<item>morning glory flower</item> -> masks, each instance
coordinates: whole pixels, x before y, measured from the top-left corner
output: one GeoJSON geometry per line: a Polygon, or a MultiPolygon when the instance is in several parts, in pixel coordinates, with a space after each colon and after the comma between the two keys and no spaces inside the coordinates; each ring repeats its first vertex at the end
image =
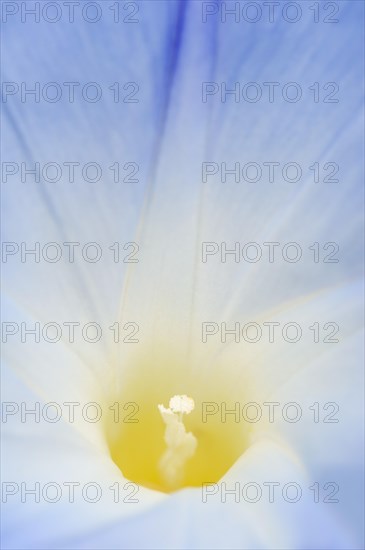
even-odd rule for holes
{"type": "Polygon", "coordinates": [[[85,12],[75,6],[74,23],[65,10],[53,24],[51,11],[22,20],[22,3],[8,3],[3,30],[3,161],[3,214],[4,337],[3,342],[3,548],[71,549],[324,548],[362,548],[362,367],[360,283],[362,273],[361,226],[362,93],[361,26],[364,5],[357,2],[334,3],[336,15],[300,1],[301,16],[279,10],[274,20],[240,10],[239,16],[222,16],[225,2],[157,0],[123,4],[97,2],[85,12]]]}

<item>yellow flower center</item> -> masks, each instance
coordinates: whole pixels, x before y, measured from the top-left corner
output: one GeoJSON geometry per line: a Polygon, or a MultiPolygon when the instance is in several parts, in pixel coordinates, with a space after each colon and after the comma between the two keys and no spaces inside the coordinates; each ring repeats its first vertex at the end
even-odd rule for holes
{"type": "Polygon", "coordinates": [[[236,380],[230,380],[226,373],[211,375],[208,369],[197,369],[193,372],[189,372],[179,359],[168,353],[164,354],[155,351],[138,358],[123,378],[123,385],[116,400],[121,403],[122,412],[119,424],[110,419],[105,426],[105,430],[111,457],[126,478],[133,482],[149,488],[165,492],[170,492],[185,487],[199,487],[204,482],[217,482],[228,470],[248,446],[249,428],[244,422],[237,422],[233,414],[222,415],[222,406],[230,409],[239,398],[236,380]],[[195,407],[190,414],[184,414],[183,424],[187,433],[191,432],[196,440],[194,451],[186,458],[178,476],[172,481],[161,466],[166,458],[166,424],[163,420],[158,405],[163,403],[167,405],[172,396],[181,396],[183,393],[194,399],[195,407]],[[123,411],[123,406],[129,403],[135,403],[130,405],[123,411]]]}

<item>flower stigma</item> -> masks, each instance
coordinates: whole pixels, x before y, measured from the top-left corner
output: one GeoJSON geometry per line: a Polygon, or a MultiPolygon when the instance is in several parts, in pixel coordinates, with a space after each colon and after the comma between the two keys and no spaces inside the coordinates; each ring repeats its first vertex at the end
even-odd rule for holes
{"type": "Polygon", "coordinates": [[[164,438],[167,448],[159,462],[159,468],[162,476],[166,484],[172,488],[179,485],[183,477],[185,462],[193,456],[197,447],[197,438],[190,432],[186,432],[183,420],[183,414],[190,414],[195,406],[194,400],[186,395],[176,395],[169,400],[169,408],[165,408],[161,403],[158,406],[162,419],[166,426],[164,438]]]}

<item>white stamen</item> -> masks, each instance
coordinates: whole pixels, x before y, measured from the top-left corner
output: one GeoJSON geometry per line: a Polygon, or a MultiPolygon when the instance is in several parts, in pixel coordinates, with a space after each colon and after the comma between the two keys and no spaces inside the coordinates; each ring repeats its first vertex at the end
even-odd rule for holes
{"type": "Polygon", "coordinates": [[[181,412],[186,414],[190,414],[190,413],[194,408],[195,407],[194,400],[185,395],[176,395],[170,399],[169,404],[170,409],[171,409],[175,412],[181,412]]]}
{"type": "Polygon", "coordinates": [[[191,432],[187,433],[184,425],[182,419],[183,414],[189,414],[195,407],[194,400],[185,395],[176,395],[169,400],[170,408],[166,408],[161,404],[157,405],[166,427],[164,437],[167,447],[159,463],[161,474],[167,484],[171,487],[177,486],[181,482],[183,478],[185,462],[194,455],[197,445],[197,440],[191,432]]]}

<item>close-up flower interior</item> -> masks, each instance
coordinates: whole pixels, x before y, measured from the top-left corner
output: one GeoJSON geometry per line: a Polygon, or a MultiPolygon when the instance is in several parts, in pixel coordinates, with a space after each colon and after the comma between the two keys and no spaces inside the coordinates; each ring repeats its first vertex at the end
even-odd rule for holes
{"type": "Polygon", "coordinates": [[[1,277],[2,281],[1,415],[1,548],[11,550],[363,550],[364,544],[364,153],[364,1],[162,0],[1,0],[1,277]]]}

